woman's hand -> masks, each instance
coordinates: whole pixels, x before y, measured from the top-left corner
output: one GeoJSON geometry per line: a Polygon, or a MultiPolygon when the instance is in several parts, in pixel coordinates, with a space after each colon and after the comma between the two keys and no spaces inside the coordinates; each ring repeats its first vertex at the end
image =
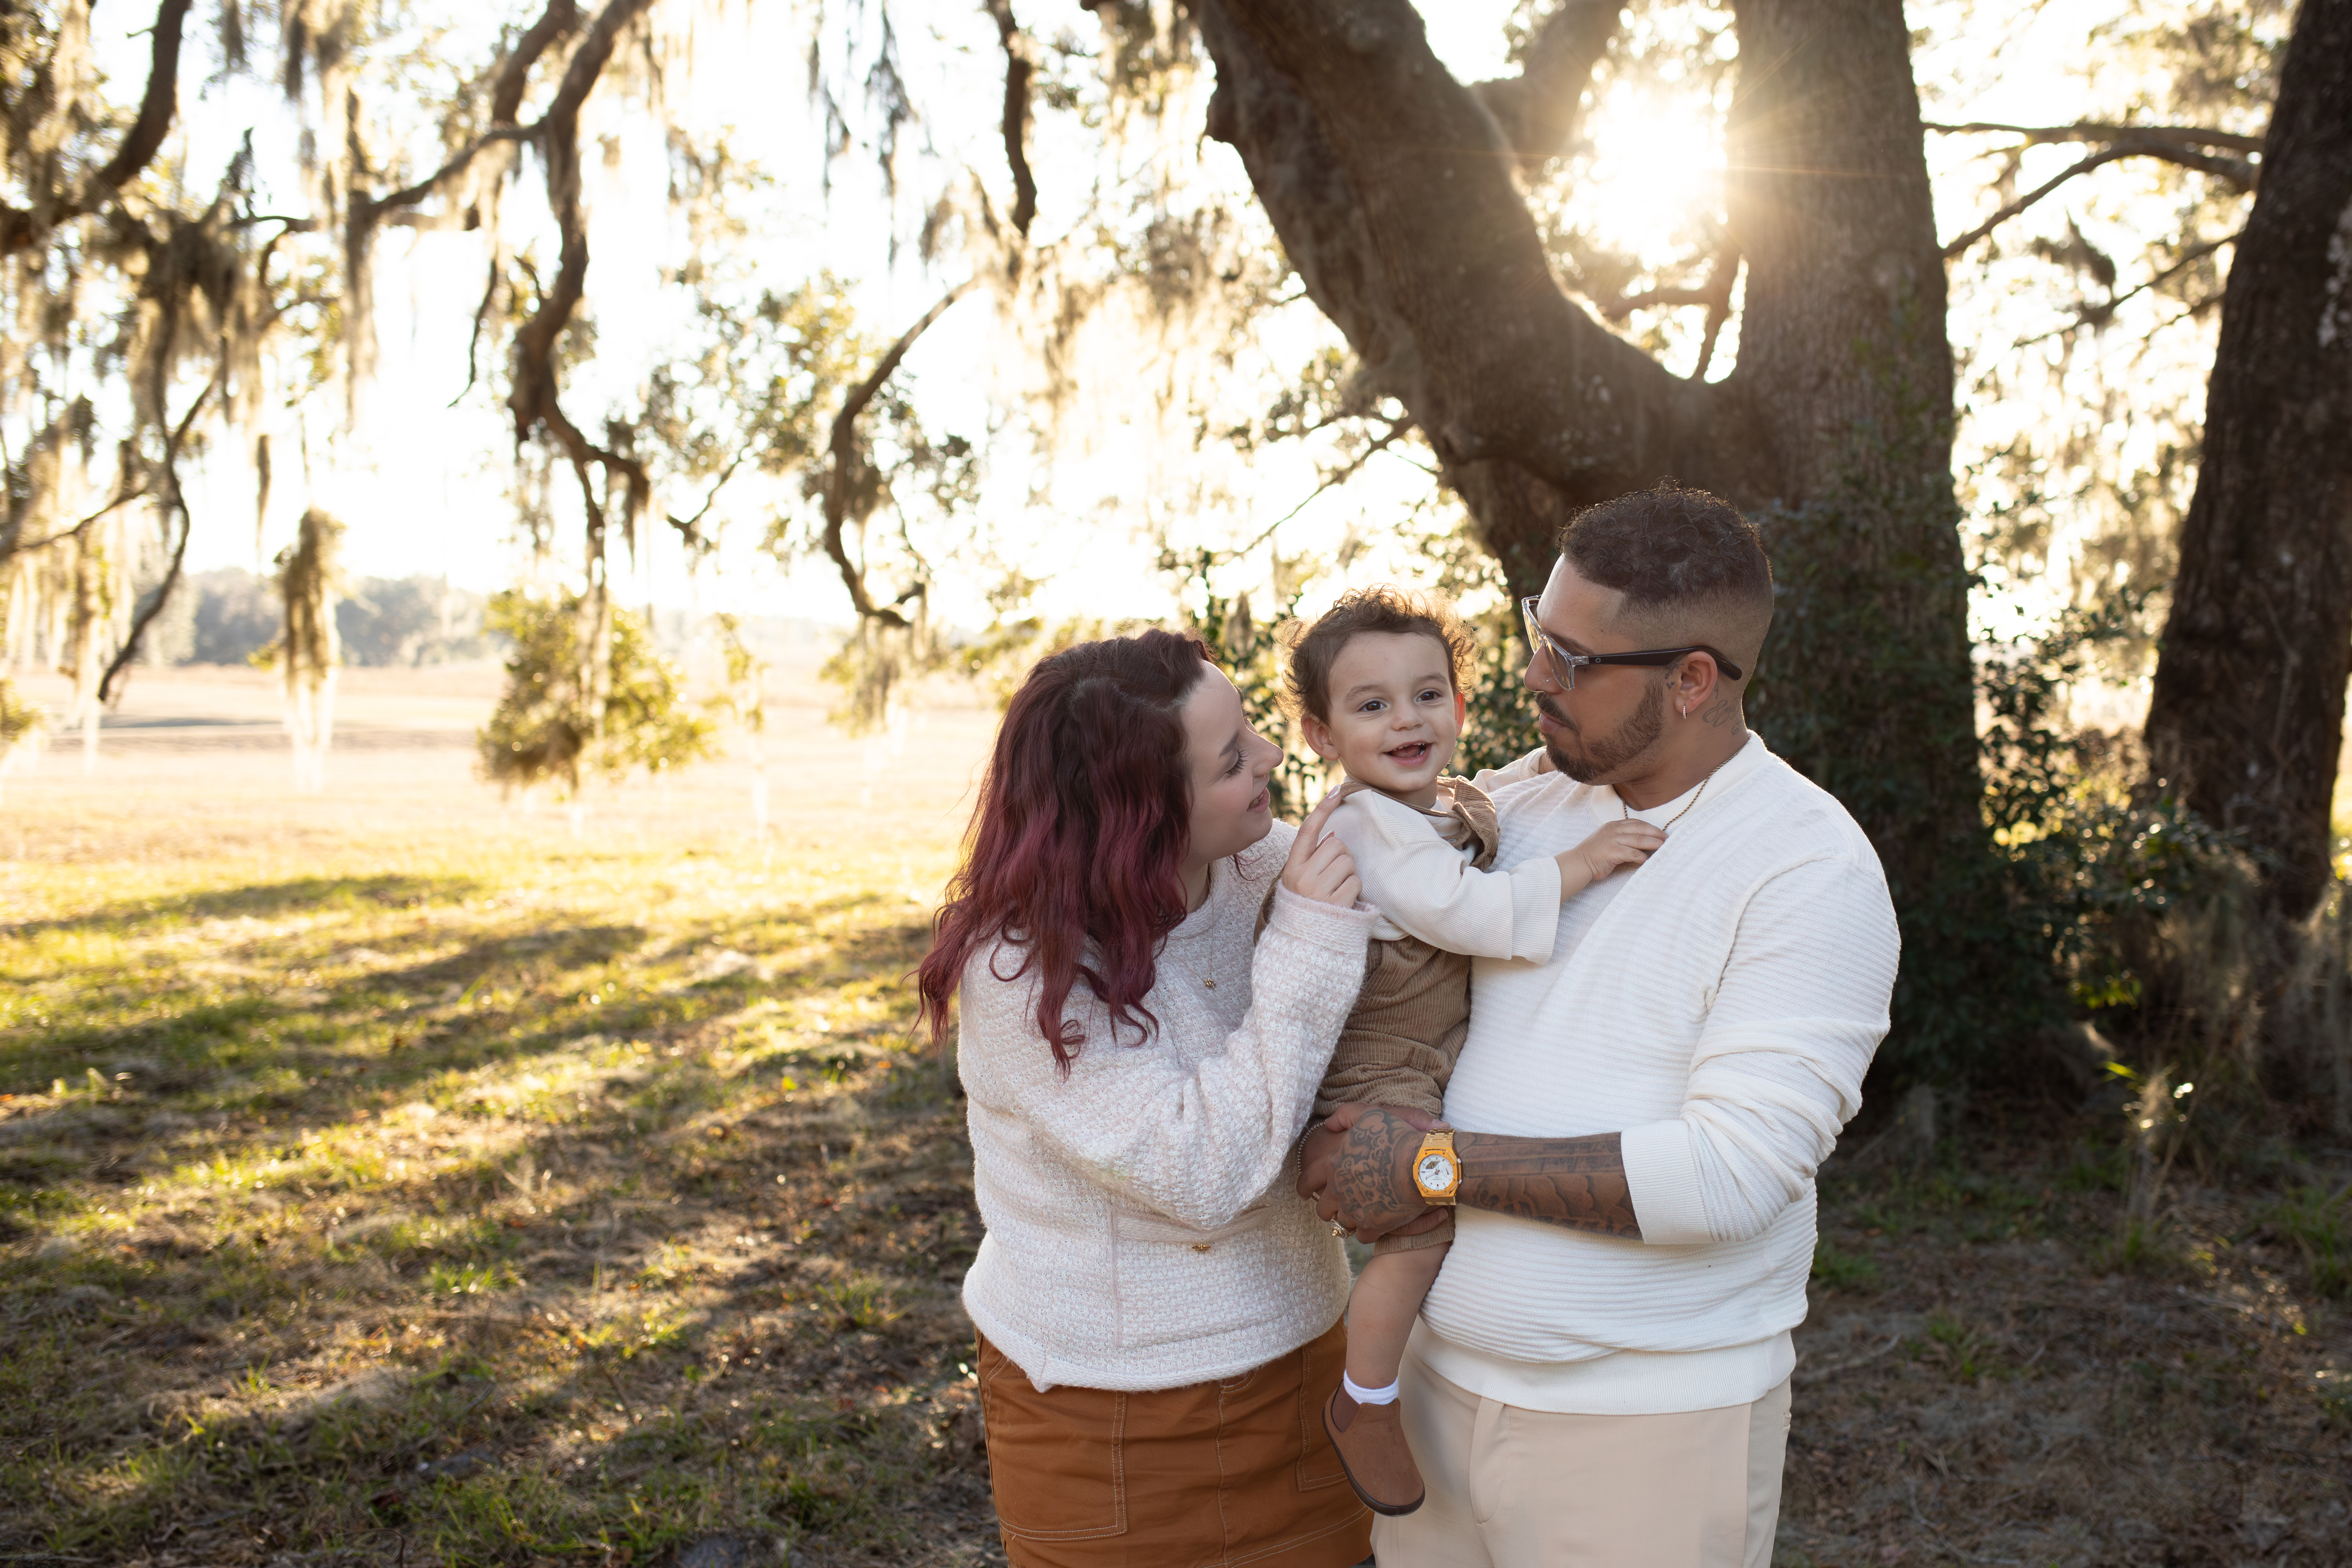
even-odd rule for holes
{"type": "Polygon", "coordinates": [[[1327,795],[1304,820],[1293,843],[1280,879],[1282,885],[1298,896],[1344,909],[1356,903],[1361,887],[1353,862],[1344,842],[1325,831],[1328,818],[1342,801],[1338,793],[1327,795]]]}

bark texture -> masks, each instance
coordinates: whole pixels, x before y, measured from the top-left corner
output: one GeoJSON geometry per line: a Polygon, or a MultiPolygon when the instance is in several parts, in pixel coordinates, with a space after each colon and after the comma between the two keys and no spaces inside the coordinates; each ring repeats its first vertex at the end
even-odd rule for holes
{"type": "Polygon", "coordinates": [[[2289,46],[2263,159],[2261,188],[2229,274],[2197,487],[2183,531],[2175,596],[2162,639],[2147,730],[2155,777],[2210,821],[2242,831],[2269,859],[2264,883],[2275,911],[2292,920],[2309,913],[2329,881],[2330,813],[2352,658],[2352,0],[2304,0],[2289,46]]]}
{"type": "Polygon", "coordinates": [[[1842,797],[1881,848],[1906,925],[1905,1031],[1924,1071],[1956,1071],[2000,959],[1974,739],[1964,570],[1949,470],[1952,417],[1945,287],[1899,0],[1744,0],[1736,7],[1743,74],[1731,117],[1730,233],[1748,278],[1738,367],[1717,385],[1679,378],[1603,327],[1557,286],[1514,172],[1522,160],[1556,149],[1622,6],[1570,3],[1538,37],[1521,89],[1457,84],[1436,60],[1405,0],[1196,0],[1204,39],[1218,68],[1208,133],[1235,146],[1305,287],[1360,356],[1363,393],[1403,401],[1518,593],[1536,592],[1549,570],[1557,528],[1578,508],[1672,477],[1731,499],[1767,531],[1783,595],[1748,714],[1778,751],[1842,797]]]}

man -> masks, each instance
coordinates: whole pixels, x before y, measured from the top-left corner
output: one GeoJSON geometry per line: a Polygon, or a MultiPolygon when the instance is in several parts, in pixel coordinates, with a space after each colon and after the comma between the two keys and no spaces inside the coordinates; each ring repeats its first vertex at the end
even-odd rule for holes
{"type": "Polygon", "coordinates": [[[1371,1236],[1411,1223],[1434,1201],[1458,1204],[1455,1246],[1423,1308],[1402,1375],[1407,1431],[1428,1489],[1422,1508],[1375,1525],[1381,1568],[1764,1568],[1773,1550],[1794,1355],[1815,1236],[1814,1170],[1854,1110],[1869,1060],[1885,1031],[1899,941],[1883,873],[1868,840],[1836,801],[1780,761],[1745,727],[1742,700],[1772,616],[1771,573],[1756,530],[1713,496],[1669,488],[1617,498],[1571,521],[1545,594],[1527,609],[1542,752],[1488,778],[1503,831],[1499,867],[1570,847],[1604,821],[1637,816],[1667,834],[1650,861],[1567,900],[1549,961],[1475,961],[1470,1033],[1445,1099],[1446,1132],[1428,1134],[1391,1110],[1346,1106],[1307,1141],[1299,1186],[1327,1215],[1371,1236]]]}

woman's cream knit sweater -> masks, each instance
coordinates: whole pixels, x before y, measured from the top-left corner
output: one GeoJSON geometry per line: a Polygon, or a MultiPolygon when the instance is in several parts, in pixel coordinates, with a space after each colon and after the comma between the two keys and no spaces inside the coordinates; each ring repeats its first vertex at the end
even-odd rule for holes
{"type": "Polygon", "coordinates": [[[1086,1035],[1066,1077],[1035,1026],[1034,973],[1008,982],[1024,952],[1001,942],[968,962],[961,990],[960,1072],[967,1090],[977,1200],[987,1232],[964,1286],[963,1301],[974,1323],[1041,1388],[1061,1384],[1124,1391],[1160,1389],[1239,1374],[1323,1333],[1343,1311],[1350,1281],[1340,1245],[1293,1189],[1290,1152],[1363,977],[1370,910],[1337,909],[1277,890],[1271,922],[1253,952],[1255,917],[1282,866],[1295,830],[1279,823],[1256,847],[1213,867],[1210,897],[1165,940],[1147,1004],[1160,1026],[1143,1044],[1114,1042],[1108,1013],[1081,981],[1065,1010],[1086,1035]]]}

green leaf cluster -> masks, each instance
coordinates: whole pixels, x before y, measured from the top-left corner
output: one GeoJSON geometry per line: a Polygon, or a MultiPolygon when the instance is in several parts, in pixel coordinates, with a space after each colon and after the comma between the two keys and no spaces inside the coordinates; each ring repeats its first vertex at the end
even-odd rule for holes
{"type": "Polygon", "coordinates": [[[583,770],[614,783],[638,768],[655,773],[713,755],[717,725],[687,705],[678,669],[656,652],[642,617],[613,606],[600,683],[582,595],[567,594],[542,600],[511,589],[493,597],[485,616],[490,629],[512,640],[506,689],[488,723],[477,733],[483,776],[511,788],[556,782],[568,795],[579,793],[583,770]]]}
{"type": "Polygon", "coordinates": [[[2005,911],[2019,939],[2060,976],[2074,1010],[2092,1013],[2139,1005],[2147,990],[2145,928],[2180,902],[2229,882],[2243,847],[2166,794],[2135,787],[2143,772],[2134,751],[2116,736],[2063,724],[2065,692],[2086,677],[2100,648],[2136,638],[2145,619],[2143,596],[2126,592],[2095,606],[2068,610],[2038,637],[1979,645],[1979,745],[1985,783],[1983,811],[2007,889],[2005,911]]]}
{"type": "Polygon", "coordinates": [[[47,723],[47,713],[40,706],[25,700],[13,684],[0,678],[0,753],[37,735],[47,723]]]}

